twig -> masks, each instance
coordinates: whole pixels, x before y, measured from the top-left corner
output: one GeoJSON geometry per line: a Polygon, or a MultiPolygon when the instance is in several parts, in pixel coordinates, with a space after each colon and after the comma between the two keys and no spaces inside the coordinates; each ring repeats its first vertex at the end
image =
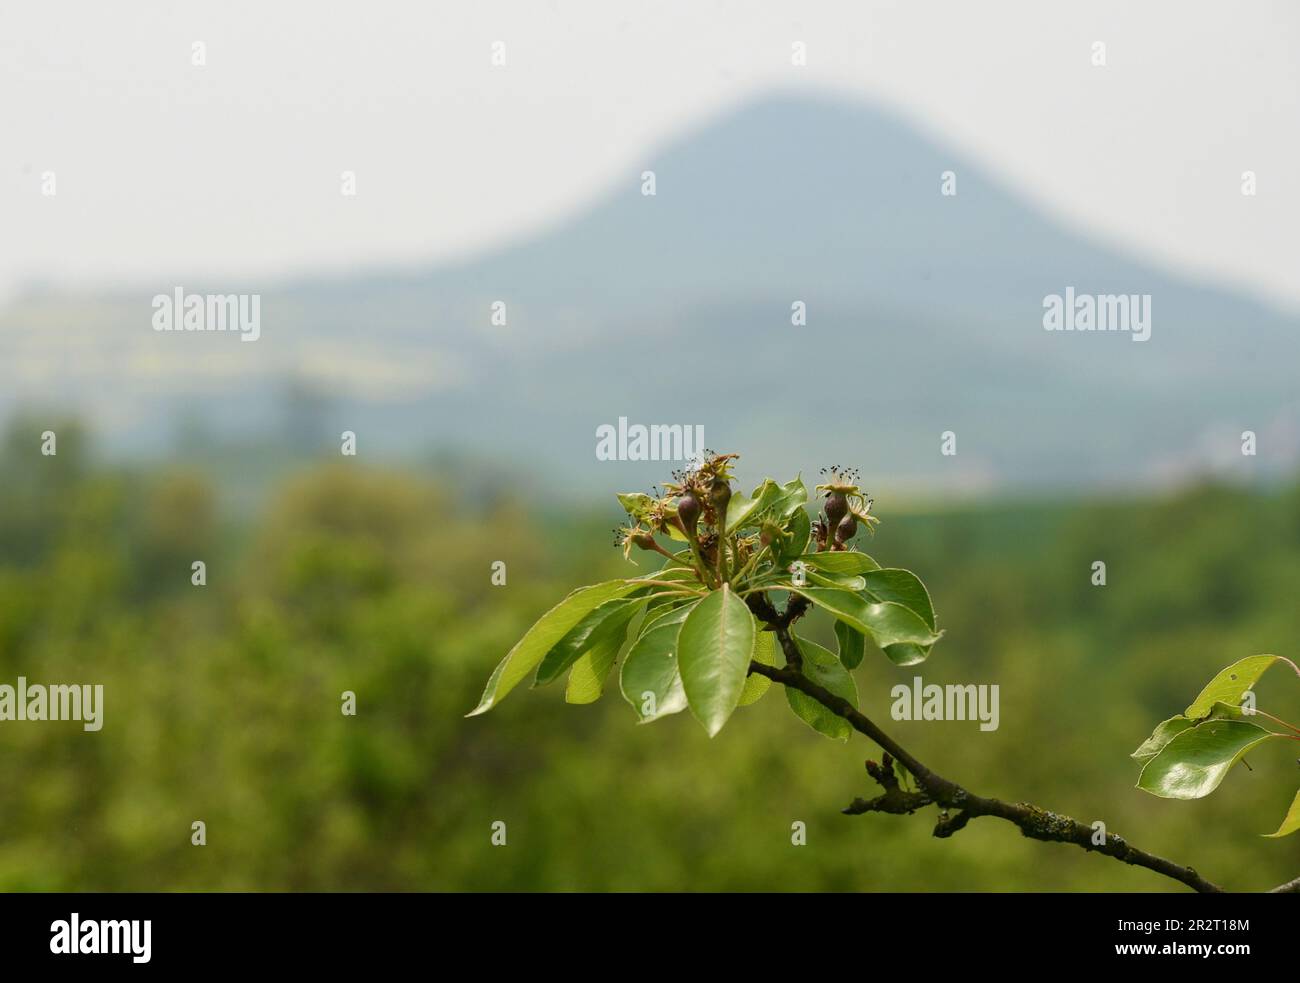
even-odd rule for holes
{"type": "MultiPolygon", "coordinates": [[[[791,601],[782,615],[762,595],[748,598],[750,609],[776,632],[787,661],[785,668],[751,662],[750,671],[807,694],[880,746],[886,753],[885,768],[868,761],[868,770],[885,791],[872,800],[856,799],[844,812],[852,815],[874,812],[909,814],[932,803],[941,809],[933,835],[945,839],[966,826],[972,819],[983,816],[999,818],[1016,825],[1026,837],[1051,842],[1069,843],[1166,876],[1204,893],[1218,893],[1224,889],[1200,876],[1195,870],[1134,847],[1117,834],[1107,833],[1102,843],[1095,843],[1095,829],[1070,817],[1054,813],[1028,803],[1009,803],[975,794],[929,769],[850,703],[803,675],[797,646],[789,630],[791,601]],[[900,788],[888,759],[897,759],[917,782],[916,792],[900,788]]],[[[1277,888],[1276,892],[1300,892],[1300,878],[1277,888]]],[[[796,617],[807,608],[796,609],[796,617]]]]}

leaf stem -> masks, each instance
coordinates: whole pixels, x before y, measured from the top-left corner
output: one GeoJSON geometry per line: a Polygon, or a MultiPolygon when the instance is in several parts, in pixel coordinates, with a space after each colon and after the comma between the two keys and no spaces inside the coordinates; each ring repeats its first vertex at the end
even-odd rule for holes
{"type": "MultiPolygon", "coordinates": [[[[1287,728],[1297,734],[1300,734],[1300,727],[1297,727],[1279,718],[1260,709],[1256,708],[1250,713],[1264,716],[1278,724],[1287,728]]],[[[1289,735],[1277,735],[1280,736],[1291,736],[1289,735]]],[[[1251,714],[1245,714],[1248,716],[1251,714]]]]}
{"type": "Polygon", "coordinates": [[[695,530],[688,528],[686,532],[690,548],[698,566],[698,571],[701,581],[710,587],[719,586],[711,582],[710,569],[703,556],[695,530]]]}
{"type": "Polygon", "coordinates": [[[689,596],[700,597],[704,596],[706,592],[686,589],[680,590],[667,590],[646,596],[645,600],[651,600],[659,598],[674,596],[689,596]]]}
{"type": "Polygon", "coordinates": [[[666,587],[687,590],[698,594],[681,581],[666,581],[653,579],[635,581],[639,584],[666,587]]]}
{"type": "Polygon", "coordinates": [[[770,551],[770,546],[763,546],[753,554],[750,559],[745,565],[732,579],[733,583],[741,581],[756,565],[765,552],[770,551]]]}

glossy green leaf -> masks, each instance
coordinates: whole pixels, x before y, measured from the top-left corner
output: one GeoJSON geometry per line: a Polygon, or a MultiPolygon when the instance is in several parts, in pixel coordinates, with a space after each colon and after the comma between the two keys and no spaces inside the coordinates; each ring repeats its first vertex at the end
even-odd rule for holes
{"type": "Polygon", "coordinates": [[[840,660],[848,671],[855,669],[862,663],[865,653],[865,637],[843,621],[835,620],[834,629],[838,645],[840,660]]]}
{"type": "Polygon", "coordinates": [[[1150,737],[1131,754],[1132,758],[1144,763],[1150,760],[1171,740],[1180,733],[1194,724],[1184,716],[1179,715],[1161,722],[1155,729],[1150,737]]]}
{"type": "Polygon", "coordinates": [[[747,526],[757,524],[764,515],[769,513],[784,497],[784,489],[769,478],[756,490],[753,496],[747,498],[739,494],[733,494],[727,508],[727,532],[731,533],[747,526]]]}
{"type": "Polygon", "coordinates": [[[867,554],[855,551],[805,553],[796,558],[810,568],[832,574],[861,575],[880,568],[878,563],[867,554]]]}
{"type": "MultiPolygon", "coordinates": [[[[757,673],[751,673],[747,677],[738,705],[743,707],[755,703],[767,692],[771,685],[771,680],[757,673]]],[[[775,651],[776,641],[774,633],[769,631],[759,631],[756,637],[753,661],[765,665],[776,666],[775,651]]]]}
{"type": "MultiPolygon", "coordinates": [[[[806,676],[831,692],[857,706],[858,694],[853,678],[836,655],[823,647],[804,638],[795,638],[803,658],[803,671],[806,676]]],[[[851,724],[796,688],[786,686],[785,691],[791,710],[802,720],[821,734],[834,740],[847,741],[852,732],[851,724]]]]}
{"type": "Polygon", "coordinates": [[[715,736],[738,705],[756,643],[757,625],[745,602],[725,584],[719,590],[713,591],[694,607],[683,623],[678,640],[678,665],[690,709],[711,736],[715,736]]]}
{"type": "Polygon", "coordinates": [[[932,630],[937,626],[930,595],[921,581],[910,571],[898,568],[883,568],[866,572],[863,576],[865,592],[878,601],[886,601],[898,603],[918,614],[932,630]]]}
{"type": "Polygon", "coordinates": [[[641,625],[638,634],[643,635],[667,623],[680,624],[685,617],[691,607],[698,603],[698,599],[682,598],[673,599],[676,606],[666,606],[650,609],[646,618],[641,625]]]}
{"type": "Polygon", "coordinates": [[[1253,711],[1249,711],[1242,707],[1221,702],[1216,702],[1213,706],[1205,719],[1226,720],[1245,720],[1249,722],[1256,722],[1249,719],[1254,716],[1253,711]]]}
{"type": "Polygon", "coordinates": [[[677,663],[677,642],[681,625],[696,602],[666,613],[647,626],[627,654],[620,675],[620,691],[637,714],[642,724],[686,710],[687,702],[677,663]]]}
{"type": "Polygon", "coordinates": [[[896,645],[911,645],[922,652],[920,659],[924,658],[924,651],[941,637],[941,633],[936,633],[914,611],[894,602],[872,602],[852,592],[829,588],[805,587],[791,590],[806,597],[816,605],[869,638],[897,664],[908,665],[921,660],[911,657],[901,663],[889,649],[896,645]]]}
{"type": "Polygon", "coordinates": [[[1241,704],[1243,696],[1278,659],[1277,655],[1256,655],[1239,660],[1221,671],[1208,683],[1195,700],[1184,712],[1185,716],[1194,720],[1204,717],[1209,713],[1214,703],[1221,702],[1236,706],[1241,704]]]}
{"type": "Polygon", "coordinates": [[[807,489],[799,475],[795,478],[781,486],[782,492],[781,498],[774,508],[774,512],[782,519],[787,519],[793,516],[796,511],[804,511],[803,507],[808,499],[807,489]]]}
{"type": "Polygon", "coordinates": [[[911,643],[897,643],[881,647],[882,650],[891,663],[900,667],[905,667],[920,664],[928,658],[932,645],[922,645],[911,643]]]}
{"type": "Polygon", "coordinates": [[[1170,740],[1146,763],[1139,778],[1138,787],[1161,797],[1187,799],[1201,798],[1216,789],[1233,765],[1249,751],[1277,735],[1253,724],[1232,720],[1208,720],[1196,726],[1185,729],[1170,740]]]}
{"type": "Polygon", "coordinates": [[[533,686],[542,686],[552,682],[572,666],[589,650],[605,647],[616,634],[621,638],[631,618],[645,602],[629,598],[617,598],[605,602],[582,618],[545,656],[538,668],[533,686]]]}
{"type": "MultiPolygon", "coordinates": [[[[728,509],[728,531],[733,532],[744,526],[756,526],[768,519],[782,524],[800,510],[807,501],[807,490],[799,476],[783,485],[778,485],[769,479],[758,487],[749,498],[733,496],[728,509]]],[[[806,547],[806,542],[798,548],[800,553],[806,547]]]]}
{"type": "Polygon", "coordinates": [[[811,585],[835,588],[856,592],[862,591],[867,586],[864,576],[823,572],[809,569],[805,573],[805,578],[811,585]]]}
{"type": "Polygon", "coordinates": [[[1276,832],[1264,835],[1270,838],[1276,838],[1288,835],[1300,830],[1300,791],[1298,791],[1290,807],[1279,828],[1276,832]]]}
{"type": "Polygon", "coordinates": [[[478,706],[466,716],[480,715],[491,709],[538,666],[553,646],[586,615],[606,601],[626,595],[640,586],[634,581],[614,580],[574,591],[540,618],[511,649],[491,674],[478,706]]]}

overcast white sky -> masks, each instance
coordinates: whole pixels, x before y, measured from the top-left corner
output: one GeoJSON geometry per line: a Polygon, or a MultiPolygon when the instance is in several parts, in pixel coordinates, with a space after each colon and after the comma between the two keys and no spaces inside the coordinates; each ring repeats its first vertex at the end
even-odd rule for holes
{"type": "Polygon", "coordinates": [[[544,225],[616,182],[633,180],[654,146],[707,117],[774,87],[831,89],[896,106],[933,135],[990,168],[1047,210],[1170,267],[1196,272],[1300,308],[1300,9],[1296,2],[1042,2],[828,2],[561,0],[408,3],[44,0],[0,8],[0,297],[28,279],[99,283],[163,275],[266,275],[424,262],[490,246],[544,225]],[[357,171],[358,197],[339,195],[339,172],[357,171]],[[1243,170],[1258,173],[1258,196],[1240,194],[1243,170]],[[808,66],[791,66],[791,42],[807,43],[808,66]],[[1107,44],[1107,67],[1090,64],[1095,40],[1107,44]],[[56,173],[57,196],[41,196],[41,174],[56,173]],[[506,43],[506,67],[490,64],[492,42],[506,43]],[[206,43],[206,67],[190,64],[194,41],[206,43]]]}

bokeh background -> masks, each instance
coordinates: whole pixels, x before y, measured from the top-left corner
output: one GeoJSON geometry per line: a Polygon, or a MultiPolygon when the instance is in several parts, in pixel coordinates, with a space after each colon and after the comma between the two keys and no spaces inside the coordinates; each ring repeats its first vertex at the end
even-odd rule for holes
{"type": "MultiPolygon", "coordinates": [[[[105,725],[0,723],[0,888],[10,890],[1182,890],[1154,875],[980,819],[948,841],[931,838],[932,817],[840,816],[850,799],[872,791],[862,763],[877,750],[814,735],[773,691],[710,741],[687,713],[642,728],[614,688],[595,706],[566,707],[561,688],[517,692],[486,716],[466,720],[491,669],[533,620],[570,589],[629,569],[609,542],[618,491],[644,490],[675,465],[596,461],[595,428],[616,421],[704,426],[709,446],[739,453],[742,487],[835,464],[861,467],[883,522],[867,551],[923,577],[946,635],[919,671],[927,683],[998,683],[1002,724],[888,722],[889,729],[936,770],[984,794],[1031,801],[1108,828],[1236,890],[1275,885],[1300,868],[1300,837],[1269,840],[1300,782],[1295,755],[1270,747],[1202,802],[1166,802],[1139,792],[1130,752],[1225,664],[1256,652],[1295,656],[1300,627],[1300,289],[1294,276],[1300,163],[1293,7],[1259,2],[1228,21],[1211,5],[958,5],[723,3],[648,11],[631,4],[554,2],[415,12],[381,4],[363,18],[345,5],[52,5],[5,14],[0,332],[0,679],[104,684],[105,725]],[[1042,297],[1069,287],[1153,295],[1152,340],[1043,332],[1042,297]],[[150,300],[175,288],[262,296],[262,339],[153,333],[150,300]],[[359,456],[339,455],[341,430],[357,432],[359,456]],[[939,455],[941,431],[958,433],[957,457],[939,455]],[[339,195],[341,171],[356,171],[357,197],[339,195]],[[208,586],[190,586],[192,560],[207,562],[208,586]],[[957,174],[957,197],[939,196],[942,171],[957,174]],[[190,846],[192,821],[207,823],[207,847],[190,846]],[[808,303],[808,325],[790,324],[792,301],[808,303]],[[640,195],[643,170],[656,170],[657,196],[640,195]],[[57,456],[40,455],[43,431],[58,433],[57,456]],[[508,325],[490,323],[492,301],[508,303],[508,325]],[[339,713],[343,690],[357,693],[357,716],[339,713]],[[507,822],[508,846],[491,846],[493,822],[507,822]],[[1093,561],[1107,562],[1107,586],[1090,584],[1093,561]],[[1245,429],[1257,432],[1258,455],[1240,454],[1245,429]],[[807,824],[807,846],[790,845],[792,822],[807,824]],[[808,64],[791,65],[792,42],[807,42],[808,64]]],[[[916,675],[870,655],[856,675],[866,713],[887,722],[890,687],[916,675]]],[[[1300,717],[1300,682],[1279,672],[1259,685],[1262,708],[1300,717]]]]}
{"type": "MultiPolygon", "coordinates": [[[[982,819],[947,841],[930,838],[931,817],[844,817],[837,811],[871,788],[862,761],[879,754],[865,742],[830,743],[797,720],[774,690],[710,741],[687,713],[642,727],[615,689],[592,707],[566,706],[561,687],[518,691],[487,716],[466,720],[493,665],[530,623],[572,586],[618,575],[624,560],[607,542],[614,508],[572,511],[540,509],[509,483],[434,468],[399,473],[325,461],[279,483],[255,515],[223,516],[208,475],[187,468],[125,469],[98,466],[67,429],[53,468],[32,467],[29,424],[8,435],[0,497],[0,630],[4,679],[99,680],[107,688],[104,730],[86,735],[77,724],[5,724],[0,882],[8,889],[547,890],[1166,890],[1159,877],[1072,849],[1025,840],[1004,824],[982,819]],[[209,587],[188,586],[190,556],[209,557],[209,587]],[[489,586],[488,557],[507,562],[507,586],[489,586]],[[190,822],[208,823],[208,846],[189,846],[190,822]],[[357,717],[339,714],[339,693],[358,693],[357,717]],[[808,846],[790,846],[791,822],[807,823],[808,846]],[[507,822],[508,846],[490,846],[490,825],[507,822]]],[[[1293,651],[1300,577],[1300,487],[1255,491],[1205,484],[1157,498],[993,502],[914,514],[885,511],[872,551],[883,564],[906,564],[926,578],[947,635],[920,671],[927,682],[997,682],[1001,688],[1001,728],[982,734],[973,723],[892,723],[888,727],[926,762],[983,793],[1033,801],[1109,828],[1239,890],[1280,882],[1297,861],[1295,840],[1267,840],[1293,795],[1298,768],[1284,748],[1261,755],[1205,801],[1172,803],[1139,792],[1130,753],[1158,721],[1180,710],[1221,665],[1254,651],[1293,651]],[[1094,555],[1109,558],[1109,585],[1092,588],[1086,571],[1094,555]]],[[[856,672],[864,711],[887,722],[890,687],[913,676],[875,655],[856,672]]],[[[1279,674],[1260,683],[1261,707],[1295,715],[1296,681],[1279,674]]],[[[812,635],[830,643],[828,627],[814,619],[812,635]]]]}

